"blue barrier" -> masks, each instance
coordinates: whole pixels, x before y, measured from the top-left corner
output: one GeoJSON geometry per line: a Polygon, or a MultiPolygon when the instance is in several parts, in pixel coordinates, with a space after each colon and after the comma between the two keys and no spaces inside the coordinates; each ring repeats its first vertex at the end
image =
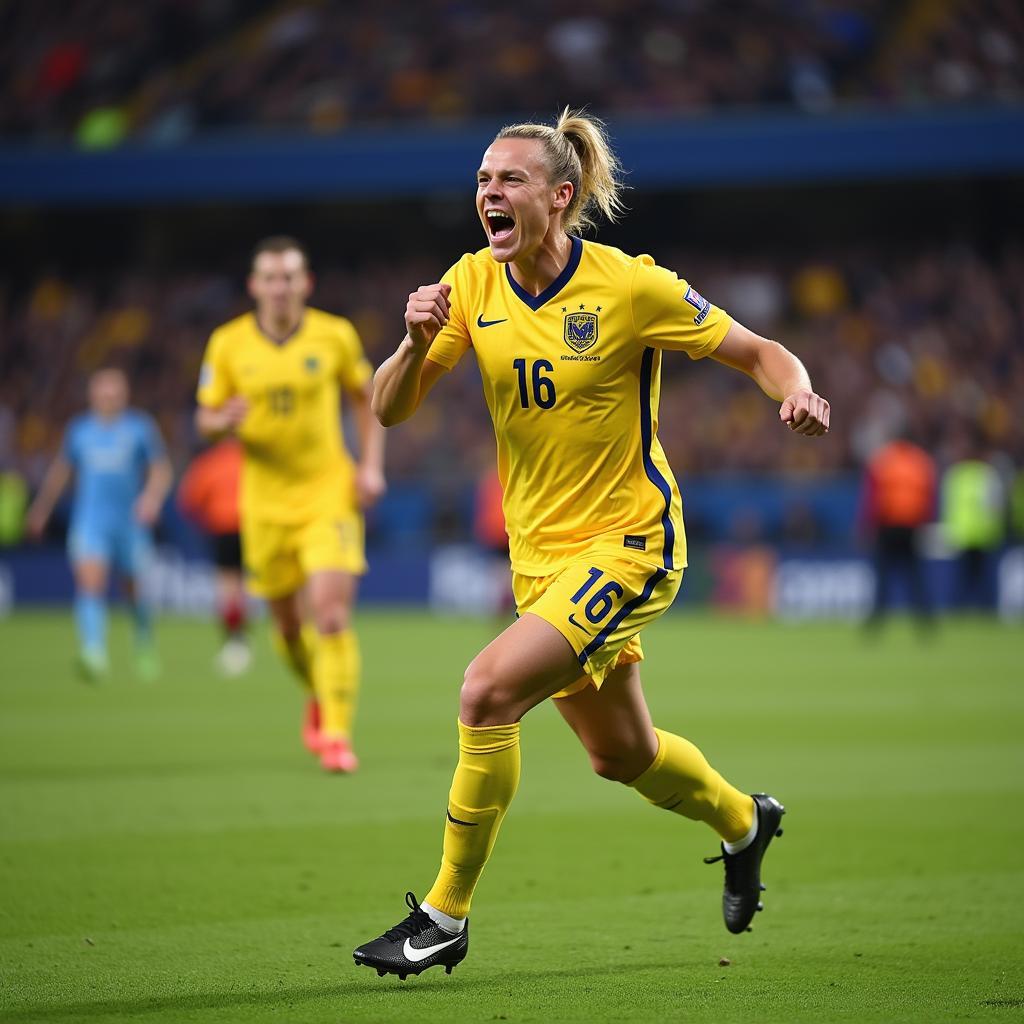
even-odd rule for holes
{"type": "MultiPolygon", "coordinates": [[[[132,143],[106,152],[82,152],[67,148],[0,147],[0,203],[107,204],[154,202],[304,200],[350,197],[420,198],[431,192],[466,188],[482,151],[500,124],[489,120],[456,128],[397,126],[391,129],[359,130],[329,137],[304,135],[224,137],[169,147],[132,143]]],[[[851,111],[825,116],[790,114],[728,115],[668,120],[626,119],[611,125],[618,152],[634,186],[648,188],[776,182],[875,180],[897,177],[1013,174],[1024,169],[1024,107],[886,112],[851,111]]]]}
{"type": "MultiPolygon", "coordinates": [[[[751,614],[776,614],[785,620],[829,617],[855,619],[864,618],[873,600],[875,580],[873,566],[864,553],[833,545],[793,548],[758,545],[693,545],[678,606],[703,605],[751,614]]],[[[369,604],[429,605],[436,610],[488,615],[507,608],[509,570],[505,560],[466,545],[410,550],[370,550],[370,570],[360,583],[360,600],[369,604]]],[[[69,604],[73,594],[71,576],[62,548],[28,547],[0,550],[0,617],[16,607],[69,604]]],[[[175,614],[206,615],[213,613],[215,591],[212,566],[207,562],[186,558],[172,548],[161,549],[146,584],[157,609],[175,614]]],[[[1010,548],[990,562],[985,587],[990,600],[1008,620],[1024,618],[1024,548],[1010,548]]],[[[929,558],[924,565],[932,606],[944,610],[954,604],[958,595],[957,568],[950,558],[929,558]]],[[[895,607],[907,606],[906,581],[898,580],[889,596],[895,607]]]]}

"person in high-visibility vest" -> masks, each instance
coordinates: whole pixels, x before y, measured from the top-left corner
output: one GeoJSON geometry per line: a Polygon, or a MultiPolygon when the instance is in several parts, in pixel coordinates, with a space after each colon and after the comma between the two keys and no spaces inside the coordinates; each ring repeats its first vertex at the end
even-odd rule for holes
{"type": "Polygon", "coordinates": [[[948,466],[942,480],[942,519],[946,540],[957,556],[955,603],[959,609],[973,608],[991,612],[996,602],[991,578],[993,557],[1003,543],[1006,523],[1005,492],[998,470],[976,452],[948,466]]]}
{"type": "Polygon", "coordinates": [[[932,601],[928,589],[920,546],[921,530],[936,517],[937,474],[934,461],[928,453],[907,439],[898,439],[884,445],[873,454],[866,468],[861,513],[862,525],[872,534],[876,577],[874,602],[866,623],[870,628],[879,625],[892,600],[891,583],[901,575],[906,581],[911,605],[923,626],[933,622],[932,601]]]}

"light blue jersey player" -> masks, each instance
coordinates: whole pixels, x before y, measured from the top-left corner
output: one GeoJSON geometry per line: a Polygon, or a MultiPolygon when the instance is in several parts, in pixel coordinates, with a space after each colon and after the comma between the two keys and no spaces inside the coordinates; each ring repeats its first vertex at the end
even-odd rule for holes
{"type": "Polygon", "coordinates": [[[151,678],[159,671],[152,639],[152,618],[141,579],[152,550],[151,532],[171,483],[172,473],[158,428],[150,415],[128,408],[128,384],[125,375],[115,368],[95,372],[89,380],[89,411],[73,420],[66,429],[62,450],[49,469],[28,516],[29,532],[40,537],[59,497],[74,474],[75,487],[68,533],[68,549],[76,584],[75,617],[79,641],[79,667],[90,680],[102,677],[108,669],[106,592],[112,571],[122,576],[133,610],[139,673],[151,678]]]}

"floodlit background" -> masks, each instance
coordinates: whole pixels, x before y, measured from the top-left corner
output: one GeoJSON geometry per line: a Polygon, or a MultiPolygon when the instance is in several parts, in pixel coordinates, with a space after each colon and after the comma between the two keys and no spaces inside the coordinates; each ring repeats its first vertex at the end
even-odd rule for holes
{"type": "Polygon", "coordinates": [[[696,1019],[931,1019],[1021,1005],[1019,827],[1005,818],[1020,794],[1024,590],[1024,8],[1015,0],[653,0],[494,4],[456,0],[45,2],[0,4],[0,764],[0,1011],[12,1020],[445,1019],[663,1018],[686,989],[696,1019]],[[752,383],[716,364],[666,359],[659,432],[682,489],[691,560],[678,605],[650,635],[650,703],[750,788],[776,783],[794,813],[775,907],[745,948],[717,933],[714,886],[697,872],[701,835],[670,856],[677,833],[590,777],[548,709],[537,710],[532,771],[567,780],[557,795],[526,781],[481,891],[477,946],[450,986],[420,984],[416,1002],[389,1003],[376,986],[348,984],[347,950],[398,919],[403,892],[432,878],[461,667],[503,622],[507,572],[475,528],[479,491],[493,465],[494,443],[473,361],[466,359],[411,422],[389,431],[388,494],[368,519],[369,574],[362,588],[365,676],[357,778],[324,780],[297,747],[298,700],[259,631],[252,675],[226,684],[214,674],[213,583],[203,540],[169,499],[161,518],[153,579],[164,678],[148,691],[133,680],[115,635],[115,676],[102,692],[75,683],[64,504],[41,545],[23,539],[23,513],[84,394],[88,372],[112,359],[129,368],[134,403],[157,417],[179,475],[200,446],[191,421],[199,359],[211,329],[247,308],[244,284],[252,244],[267,234],[292,233],[309,245],[317,281],[314,305],[352,318],[375,365],[401,340],[406,295],[485,243],[472,204],[480,153],[503,123],[553,117],[566,103],[606,118],[630,185],[627,216],[596,239],[657,258],[751,328],[796,350],[832,407],[832,432],[816,442],[790,435],[752,383]],[[903,619],[914,588],[879,538],[888,506],[878,460],[897,437],[919,446],[935,471],[935,499],[912,519],[932,622],[918,634],[903,619]],[[599,938],[575,981],[576,921],[599,938]],[[633,860],[646,827],[663,847],[639,868],[633,860]],[[682,926],[662,914],[682,893],[682,926]],[[878,573],[894,571],[879,601],[878,573]]]}

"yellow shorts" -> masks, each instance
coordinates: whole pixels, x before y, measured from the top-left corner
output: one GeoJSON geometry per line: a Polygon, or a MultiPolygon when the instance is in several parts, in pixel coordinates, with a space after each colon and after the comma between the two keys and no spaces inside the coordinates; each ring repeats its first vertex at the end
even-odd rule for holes
{"type": "Polygon", "coordinates": [[[367,571],[364,549],[364,525],[362,515],[352,508],[338,513],[319,516],[303,524],[285,524],[242,518],[242,551],[248,589],[254,594],[266,598],[282,597],[301,588],[310,574],[320,571],[339,571],[359,576],[367,571]]]}
{"type": "Polygon", "coordinates": [[[681,583],[682,570],[670,571],[614,554],[597,553],[583,556],[558,572],[545,577],[532,577],[513,573],[513,589],[519,615],[529,612],[543,618],[563,634],[579,657],[582,679],[554,696],[559,697],[575,694],[590,683],[599,688],[611,669],[644,659],[638,633],[672,605],[681,583]]]}

